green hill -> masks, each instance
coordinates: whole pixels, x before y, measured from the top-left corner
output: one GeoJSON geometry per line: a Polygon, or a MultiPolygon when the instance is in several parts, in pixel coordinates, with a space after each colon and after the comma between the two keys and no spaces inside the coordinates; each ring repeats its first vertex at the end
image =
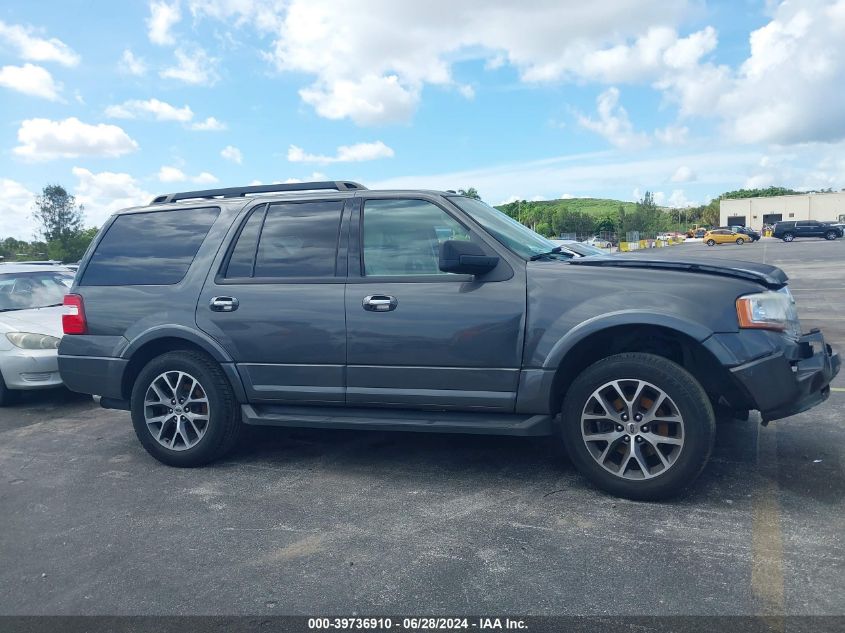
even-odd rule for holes
{"type": "Polygon", "coordinates": [[[520,201],[497,206],[497,208],[507,213],[517,211],[521,204],[523,209],[542,209],[546,211],[553,211],[562,210],[588,214],[592,216],[615,216],[618,212],[620,206],[624,207],[626,213],[635,211],[636,206],[635,202],[596,198],[569,198],[563,199],[536,201],[520,201]]]}

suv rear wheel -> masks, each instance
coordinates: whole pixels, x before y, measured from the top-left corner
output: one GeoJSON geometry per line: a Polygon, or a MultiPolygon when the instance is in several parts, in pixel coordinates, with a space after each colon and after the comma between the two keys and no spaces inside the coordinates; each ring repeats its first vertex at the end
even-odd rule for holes
{"type": "Polygon", "coordinates": [[[783,234],[782,240],[785,242],[790,242],[794,240],[794,234],[788,232],[783,234]]]}
{"type": "Polygon", "coordinates": [[[639,500],[657,500],[676,495],[695,480],[708,460],[715,436],[715,417],[709,398],[695,378],[679,365],[660,356],[642,353],[623,353],[598,361],[582,372],[569,388],[563,404],[561,429],[567,452],[580,473],[601,489],[616,495],[639,500]]]}
{"type": "Polygon", "coordinates": [[[131,398],[131,411],[134,430],[140,442],[151,455],[161,462],[171,466],[190,467],[203,465],[221,457],[235,445],[241,424],[231,386],[217,363],[203,354],[186,350],[169,352],[153,359],[142,369],[135,381],[131,398]]]}
{"type": "Polygon", "coordinates": [[[835,240],[838,236],[836,231],[827,231],[824,236],[826,240],[835,240]]]}

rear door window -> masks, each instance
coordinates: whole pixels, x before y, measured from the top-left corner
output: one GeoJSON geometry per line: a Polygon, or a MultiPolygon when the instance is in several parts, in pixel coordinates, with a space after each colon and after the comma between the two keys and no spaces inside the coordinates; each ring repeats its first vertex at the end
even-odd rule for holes
{"type": "Polygon", "coordinates": [[[271,204],[268,209],[259,240],[253,276],[257,278],[310,278],[335,276],[336,253],[343,200],[326,201],[271,204]]]}
{"type": "Polygon", "coordinates": [[[182,280],[190,267],[204,239],[219,214],[219,208],[196,208],[120,215],[116,218],[100,241],[86,267],[80,282],[84,286],[139,285],[172,285],[182,280]]]}

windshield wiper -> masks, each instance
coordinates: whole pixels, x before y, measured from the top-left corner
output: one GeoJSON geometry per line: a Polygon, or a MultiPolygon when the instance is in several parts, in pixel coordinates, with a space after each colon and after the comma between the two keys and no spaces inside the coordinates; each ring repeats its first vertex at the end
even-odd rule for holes
{"type": "Polygon", "coordinates": [[[531,256],[529,261],[535,261],[543,258],[550,257],[554,255],[562,255],[566,256],[568,255],[562,252],[562,246],[557,246],[547,252],[539,253],[531,256]]]}

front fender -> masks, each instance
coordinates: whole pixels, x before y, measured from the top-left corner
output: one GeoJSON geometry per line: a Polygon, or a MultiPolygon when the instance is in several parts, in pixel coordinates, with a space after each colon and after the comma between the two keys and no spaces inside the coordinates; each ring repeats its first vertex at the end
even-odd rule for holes
{"type": "Polygon", "coordinates": [[[546,369],[557,369],[569,351],[578,343],[588,336],[605,329],[627,325],[636,326],[656,326],[669,329],[683,334],[700,342],[710,337],[714,333],[710,329],[697,322],[673,315],[656,313],[644,310],[634,309],[625,309],[620,311],[601,314],[582,322],[570,329],[554,343],[549,352],[542,361],[541,368],[546,369]]]}

